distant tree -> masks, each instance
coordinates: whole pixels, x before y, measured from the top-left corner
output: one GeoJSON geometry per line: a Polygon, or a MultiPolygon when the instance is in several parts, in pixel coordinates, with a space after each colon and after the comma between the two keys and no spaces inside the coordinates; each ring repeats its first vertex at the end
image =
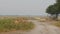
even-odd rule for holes
{"type": "Polygon", "coordinates": [[[57,4],[51,5],[47,8],[46,13],[50,14],[52,14],[50,15],[55,17],[52,18],[57,19],[59,14],[60,14],[60,4],[59,3],[55,3],[57,4]],[[55,15],[56,16],[54,16],[54,15],[55,15]]]}

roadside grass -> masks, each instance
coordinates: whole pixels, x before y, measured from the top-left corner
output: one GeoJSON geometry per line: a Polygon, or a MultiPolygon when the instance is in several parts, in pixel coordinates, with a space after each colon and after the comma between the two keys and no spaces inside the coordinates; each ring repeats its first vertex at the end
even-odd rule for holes
{"type": "Polygon", "coordinates": [[[22,31],[30,30],[34,28],[34,24],[33,23],[28,21],[29,20],[25,20],[21,18],[22,19],[18,18],[13,18],[15,19],[11,18],[3,18],[5,19],[0,19],[0,32],[6,32],[19,30],[24,30],[22,31]]]}
{"type": "Polygon", "coordinates": [[[55,22],[57,23],[53,23],[55,26],[60,27],[60,21],[55,22]]]}

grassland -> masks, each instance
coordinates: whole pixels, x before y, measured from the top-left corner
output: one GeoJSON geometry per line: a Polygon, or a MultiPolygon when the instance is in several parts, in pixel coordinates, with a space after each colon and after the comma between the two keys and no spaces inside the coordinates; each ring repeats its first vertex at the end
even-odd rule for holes
{"type": "Polygon", "coordinates": [[[30,30],[34,28],[34,24],[31,22],[29,22],[27,18],[21,17],[17,17],[13,18],[3,17],[4,18],[0,18],[0,32],[6,32],[19,30],[24,30],[22,31],[30,30]]]}

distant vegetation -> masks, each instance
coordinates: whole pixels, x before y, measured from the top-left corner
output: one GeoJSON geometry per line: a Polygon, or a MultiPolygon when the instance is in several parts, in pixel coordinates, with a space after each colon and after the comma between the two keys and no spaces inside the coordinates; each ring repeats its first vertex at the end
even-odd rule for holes
{"type": "Polygon", "coordinates": [[[18,30],[23,30],[23,31],[32,29],[34,26],[34,24],[33,23],[28,21],[27,19],[22,17],[20,18],[4,18],[6,17],[2,18],[4,19],[0,18],[0,32],[5,32],[18,30]]]}

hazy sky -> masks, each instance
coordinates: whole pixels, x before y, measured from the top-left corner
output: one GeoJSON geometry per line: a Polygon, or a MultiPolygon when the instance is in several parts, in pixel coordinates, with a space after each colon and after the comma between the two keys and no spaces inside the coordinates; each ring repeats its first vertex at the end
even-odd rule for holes
{"type": "Polygon", "coordinates": [[[56,2],[54,1],[56,0],[0,0],[0,15],[45,15],[46,8],[50,5],[56,2]]]}

